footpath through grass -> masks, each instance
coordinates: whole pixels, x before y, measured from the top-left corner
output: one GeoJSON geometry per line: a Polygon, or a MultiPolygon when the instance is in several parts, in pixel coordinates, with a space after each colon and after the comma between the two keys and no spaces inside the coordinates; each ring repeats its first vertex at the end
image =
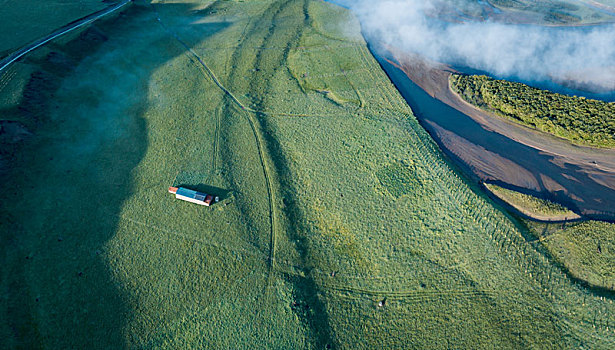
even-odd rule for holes
{"type": "Polygon", "coordinates": [[[356,20],[349,11],[315,0],[257,0],[253,1],[138,2],[122,15],[97,24],[74,41],[51,47],[17,66],[1,92],[3,118],[17,120],[34,133],[15,148],[4,181],[12,186],[1,194],[2,292],[0,334],[10,347],[97,348],[388,348],[612,348],[615,344],[612,296],[596,295],[573,282],[540,252],[540,243],[526,240],[519,225],[469,188],[453,171],[367,49],[356,20]],[[169,185],[182,185],[222,195],[222,203],[209,209],[176,200],[165,191],[169,185]]]}

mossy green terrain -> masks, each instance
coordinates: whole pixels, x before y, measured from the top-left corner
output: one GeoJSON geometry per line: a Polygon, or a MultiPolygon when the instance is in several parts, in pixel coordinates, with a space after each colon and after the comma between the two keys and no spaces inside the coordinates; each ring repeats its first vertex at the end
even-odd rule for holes
{"type": "Polygon", "coordinates": [[[546,247],[555,259],[568,269],[573,276],[594,286],[615,290],[615,224],[606,222],[591,221],[560,224],[528,223],[534,233],[546,247]]]}
{"type": "Polygon", "coordinates": [[[575,219],[580,218],[578,214],[561,205],[548,200],[539,198],[526,194],[501,187],[494,184],[485,183],[485,187],[498,197],[520,211],[524,214],[534,218],[539,218],[543,220],[551,220],[558,221],[569,219],[575,219]]]}
{"type": "Polygon", "coordinates": [[[99,22],[72,41],[54,44],[12,67],[0,93],[2,118],[21,122],[33,134],[2,152],[8,163],[1,178],[10,187],[0,195],[1,269],[0,335],[8,347],[89,348],[388,348],[508,348],[613,348],[613,301],[578,284],[540,252],[540,243],[527,238],[527,230],[470,188],[448,165],[437,147],[371,55],[360,34],[359,24],[349,11],[319,1],[305,0],[138,2],[118,17],[99,22]],[[182,185],[222,196],[221,203],[207,208],[176,200],[166,191],[169,185],[182,185]]]}
{"type": "Polygon", "coordinates": [[[576,144],[598,147],[615,148],[615,103],[588,99],[581,97],[563,95],[531,87],[524,84],[503,80],[498,80],[485,76],[453,74],[450,79],[452,89],[458,93],[464,100],[476,106],[521,124],[571,141],[576,144]]]}
{"type": "Polygon", "coordinates": [[[0,4],[0,21],[2,29],[0,33],[0,58],[36,39],[44,36],[64,25],[104,8],[114,1],[94,0],[77,0],[73,1],[61,0],[2,0],[0,4]]]}

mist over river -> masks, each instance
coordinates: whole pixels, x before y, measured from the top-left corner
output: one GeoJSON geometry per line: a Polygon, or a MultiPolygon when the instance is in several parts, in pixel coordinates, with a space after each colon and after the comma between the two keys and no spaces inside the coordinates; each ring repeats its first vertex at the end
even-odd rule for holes
{"type": "MultiPolygon", "coordinates": [[[[423,12],[431,1],[420,5],[415,0],[373,2],[373,6],[361,1],[350,6],[361,22],[364,36],[371,50],[400,92],[412,108],[420,122],[445,152],[470,178],[490,182],[561,203],[589,218],[615,220],[615,150],[598,150],[575,146],[550,136],[524,130],[525,128],[500,121],[501,129],[487,127],[469,116],[431,96],[410,79],[438,80],[428,76],[438,70],[402,62],[405,51],[410,58],[414,54],[448,64],[464,66],[460,71],[485,73],[495,77],[520,81],[559,92],[609,100],[615,99],[615,68],[610,76],[609,66],[615,67],[615,27],[609,25],[586,27],[544,27],[532,25],[508,25],[496,23],[458,23],[443,25],[425,17],[423,12]],[[570,83],[576,72],[591,72],[596,74],[579,74],[573,85],[594,91],[581,91],[562,86],[559,82],[570,83]],[[512,134],[528,134],[538,143],[533,145],[511,135],[503,129],[510,129],[512,134]],[[450,31],[451,26],[474,38],[451,36],[450,31]],[[519,48],[498,45],[492,46],[498,39],[515,43],[519,48]],[[546,54],[559,55],[556,61],[544,58],[546,54]],[[521,45],[521,38],[534,42],[529,45],[521,45]],[[400,13],[383,16],[395,10],[400,13]],[[556,38],[556,46],[548,43],[556,38]],[[467,45],[473,46],[473,50],[466,50],[467,45]],[[396,51],[394,56],[388,49],[396,51]],[[411,38],[421,35],[425,38],[411,38]],[[598,51],[600,45],[607,45],[598,51]],[[476,36],[474,31],[483,33],[476,36]]],[[[449,91],[445,79],[440,77],[440,85],[436,89],[449,91]]]]}

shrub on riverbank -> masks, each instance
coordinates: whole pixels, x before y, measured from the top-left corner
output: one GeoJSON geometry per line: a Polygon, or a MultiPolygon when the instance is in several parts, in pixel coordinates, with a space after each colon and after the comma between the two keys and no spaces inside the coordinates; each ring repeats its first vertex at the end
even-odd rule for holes
{"type": "Polygon", "coordinates": [[[502,80],[498,80],[485,76],[453,74],[450,80],[452,89],[468,102],[478,107],[521,124],[568,140],[576,144],[588,146],[610,148],[615,147],[615,103],[611,103],[574,96],[569,96],[535,88],[519,83],[502,80]]]}

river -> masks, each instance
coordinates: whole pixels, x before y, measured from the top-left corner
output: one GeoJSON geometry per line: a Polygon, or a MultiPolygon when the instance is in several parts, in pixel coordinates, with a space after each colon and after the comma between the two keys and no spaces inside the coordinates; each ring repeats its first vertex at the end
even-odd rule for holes
{"type": "MultiPolygon", "coordinates": [[[[615,220],[615,153],[610,157],[609,151],[594,150],[573,146],[547,135],[541,141],[540,134],[533,133],[532,137],[538,137],[538,145],[530,147],[527,142],[522,143],[501,132],[496,132],[467,115],[431,96],[413,82],[405,72],[395,62],[380,55],[383,50],[373,50],[379,43],[364,35],[372,52],[401,94],[412,108],[420,123],[436,141],[442,149],[471,180],[492,182],[522,192],[549,199],[568,207],[587,218],[610,220],[615,220]],[[576,154],[576,158],[566,155],[567,149],[576,154]],[[559,150],[564,149],[563,152],[550,151],[549,147],[559,150]],[[600,160],[606,160],[605,166],[601,166],[600,160]],[[541,148],[540,143],[547,145],[541,148]]],[[[571,92],[560,85],[562,92],[571,92]]],[[[509,127],[513,128],[523,129],[514,125],[509,127]]]]}
{"type": "Polygon", "coordinates": [[[575,164],[557,155],[531,147],[507,137],[499,133],[485,128],[475,120],[431,96],[413,82],[405,72],[382,57],[375,55],[381,65],[413,110],[419,121],[445,152],[469,177],[477,180],[493,182],[519,191],[547,198],[563,204],[585,216],[598,219],[615,219],[615,214],[611,208],[615,208],[615,174],[608,171],[602,171],[593,164],[575,164]]]}

